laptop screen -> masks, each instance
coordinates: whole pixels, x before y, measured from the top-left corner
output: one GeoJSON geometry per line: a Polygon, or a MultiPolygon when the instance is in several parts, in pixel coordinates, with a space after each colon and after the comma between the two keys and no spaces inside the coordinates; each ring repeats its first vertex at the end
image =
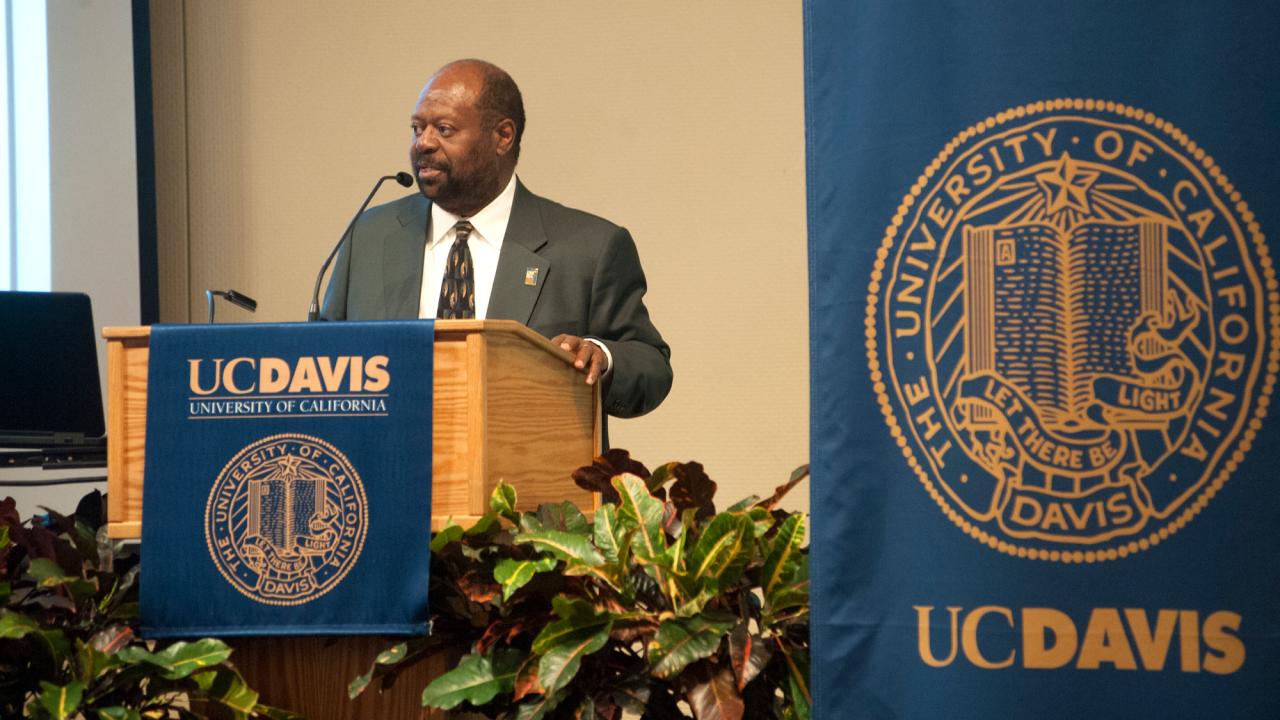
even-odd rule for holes
{"type": "Polygon", "coordinates": [[[95,333],[89,296],[79,293],[0,292],[0,446],[38,447],[72,443],[91,443],[105,435],[102,398],[99,380],[95,333]]]}

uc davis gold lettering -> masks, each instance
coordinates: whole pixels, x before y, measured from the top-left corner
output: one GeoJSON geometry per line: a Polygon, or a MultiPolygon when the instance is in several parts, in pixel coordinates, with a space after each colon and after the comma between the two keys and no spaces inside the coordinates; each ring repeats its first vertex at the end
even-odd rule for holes
{"type": "Polygon", "coordinates": [[[970,609],[951,605],[935,614],[933,606],[915,606],[918,656],[923,663],[936,669],[951,665],[959,659],[982,669],[1022,668],[1027,669],[1127,670],[1170,671],[1227,675],[1237,672],[1245,663],[1246,648],[1239,634],[1242,617],[1237,613],[1220,609],[1203,617],[1195,610],[1120,608],[1093,608],[1083,626],[1062,610],[1042,607],[1015,609],[990,604],[970,609]]]}
{"type": "Polygon", "coordinates": [[[291,393],[382,392],[388,388],[391,380],[387,355],[377,355],[367,358],[360,356],[302,356],[292,363],[276,357],[253,358],[249,357],[201,359],[189,359],[189,386],[193,395],[208,396],[222,391],[232,395],[291,393]]]}

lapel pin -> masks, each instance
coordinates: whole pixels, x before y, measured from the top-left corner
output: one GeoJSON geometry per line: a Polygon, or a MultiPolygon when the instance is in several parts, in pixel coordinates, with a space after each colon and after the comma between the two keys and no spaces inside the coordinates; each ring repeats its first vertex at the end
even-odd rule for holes
{"type": "Polygon", "coordinates": [[[530,267],[525,270],[524,285],[529,286],[536,286],[538,281],[539,269],[535,267],[530,267]]]}

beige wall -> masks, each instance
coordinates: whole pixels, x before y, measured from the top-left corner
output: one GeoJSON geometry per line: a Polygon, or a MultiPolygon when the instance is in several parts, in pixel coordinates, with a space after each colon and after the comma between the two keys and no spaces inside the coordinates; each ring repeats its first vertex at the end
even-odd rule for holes
{"type": "MultiPolygon", "coordinates": [[[[664,406],[644,418],[611,424],[613,442],[651,466],[671,459],[699,459],[721,486],[722,502],[751,493],[766,494],[808,456],[807,307],[800,2],[347,2],[189,0],[152,3],[164,320],[203,319],[205,288],[236,288],[260,300],[257,316],[223,306],[218,317],[230,320],[302,320],[316,269],[377,176],[407,168],[408,116],[421,84],[438,65],[457,57],[483,57],[507,69],[522,87],[529,119],[518,174],[533,191],[628,226],[637,240],[650,284],[647,306],[673,349],[675,385],[664,406]]],[[[800,491],[789,506],[807,509],[807,492],[800,491]]],[[[383,202],[401,190],[384,189],[383,202]]]]}

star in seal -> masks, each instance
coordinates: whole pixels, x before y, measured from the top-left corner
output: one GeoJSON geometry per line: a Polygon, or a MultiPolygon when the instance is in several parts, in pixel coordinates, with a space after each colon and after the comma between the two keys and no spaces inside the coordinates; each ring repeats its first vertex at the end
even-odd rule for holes
{"type": "Polygon", "coordinates": [[[1044,192],[1047,205],[1046,214],[1051,216],[1068,209],[1075,210],[1081,213],[1088,213],[1090,209],[1087,194],[1100,174],[1095,171],[1083,170],[1065,151],[1052,171],[1036,174],[1036,181],[1044,192]]]}

